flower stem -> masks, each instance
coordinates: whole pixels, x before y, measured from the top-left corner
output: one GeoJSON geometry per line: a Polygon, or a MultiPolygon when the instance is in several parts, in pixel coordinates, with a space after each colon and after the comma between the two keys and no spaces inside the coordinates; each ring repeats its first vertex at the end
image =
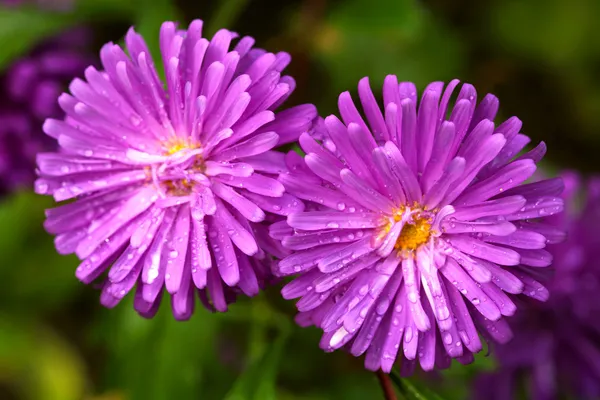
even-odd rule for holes
{"type": "Polygon", "coordinates": [[[394,388],[392,384],[389,376],[379,369],[376,374],[381,385],[384,395],[385,400],[397,400],[394,388]]]}

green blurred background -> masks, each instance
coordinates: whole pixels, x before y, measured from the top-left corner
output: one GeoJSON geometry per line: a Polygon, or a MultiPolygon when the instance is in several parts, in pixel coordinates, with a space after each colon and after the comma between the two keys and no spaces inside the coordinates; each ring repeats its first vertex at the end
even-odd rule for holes
{"type": "MultiPolygon", "coordinates": [[[[600,40],[597,25],[600,7],[599,0],[427,0],[79,0],[66,12],[43,11],[35,7],[0,10],[0,68],[4,68],[44,39],[75,25],[90,25],[94,30],[98,49],[104,41],[120,41],[128,26],[134,24],[156,51],[160,22],[173,18],[185,24],[196,17],[205,20],[209,35],[222,26],[256,38],[258,47],[291,52],[293,60],[287,71],[299,83],[291,103],[315,102],[323,116],[334,112],[340,91],[354,91],[359,78],[370,75],[372,87],[378,88],[386,74],[397,74],[401,80],[414,81],[420,89],[429,81],[456,78],[473,83],[481,94],[493,92],[501,99],[501,117],[517,115],[524,121],[524,133],[548,143],[547,165],[558,168],[577,168],[589,173],[596,170],[600,141],[600,40]]],[[[315,329],[301,329],[292,323],[293,305],[279,300],[277,287],[251,301],[243,300],[232,306],[228,314],[214,315],[199,309],[188,323],[174,322],[167,303],[153,320],[143,320],[133,311],[130,298],[111,311],[99,306],[97,288],[82,285],[73,277],[77,259],[56,255],[51,237],[42,230],[43,210],[53,202],[24,191],[0,201],[0,399],[76,399],[115,400],[138,399],[296,399],[370,399],[383,398],[375,375],[362,369],[362,361],[342,353],[324,354],[318,347],[319,332],[315,329]]],[[[477,372],[494,368],[493,357],[481,356],[469,367],[457,365],[442,374],[418,378],[445,399],[466,399],[470,381],[477,372]]]]}

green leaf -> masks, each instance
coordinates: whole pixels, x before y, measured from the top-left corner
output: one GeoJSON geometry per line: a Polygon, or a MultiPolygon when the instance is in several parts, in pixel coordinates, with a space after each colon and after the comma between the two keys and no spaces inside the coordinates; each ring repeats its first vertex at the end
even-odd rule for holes
{"type": "Polygon", "coordinates": [[[413,381],[409,379],[398,376],[393,370],[391,374],[390,372],[390,377],[401,394],[408,400],[443,400],[440,396],[423,385],[418,385],[413,381]]]}
{"type": "Polygon", "coordinates": [[[218,370],[219,366],[217,350],[215,344],[218,338],[218,319],[198,306],[189,322],[179,322],[173,319],[169,298],[165,294],[158,314],[151,321],[140,317],[133,309],[132,300],[133,296],[129,295],[127,299],[114,310],[103,310],[105,317],[103,326],[95,327],[96,339],[106,343],[111,352],[109,359],[107,374],[109,389],[123,388],[127,393],[127,398],[134,400],[173,399],[204,398],[205,390],[209,390],[210,382],[204,383],[210,368],[218,370]]]}
{"type": "Polygon", "coordinates": [[[248,365],[225,398],[227,400],[277,400],[276,381],[279,362],[286,344],[291,332],[291,327],[287,317],[274,311],[266,302],[263,296],[254,298],[250,306],[250,312],[246,312],[244,316],[252,322],[249,340],[248,365]],[[276,335],[275,340],[270,340],[270,334],[274,327],[276,335]]]}
{"type": "Polygon", "coordinates": [[[4,70],[11,61],[32,49],[38,42],[47,37],[51,36],[68,27],[73,25],[76,21],[73,15],[67,14],[54,14],[50,15],[37,9],[28,7],[14,8],[8,8],[0,7],[0,43],[2,43],[2,50],[0,53],[0,71],[4,70]]]}
{"type": "Polygon", "coordinates": [[[74,256],[66,257],[57,253],[51,236],[43,230],[44,209],[52,207],[54,203],[51,197],[36,195],[30,192],[21,192],[4,199],[0,204],[0,226],[4,227],[0,232],[0,280],[5,284],[0,292],[0,302],[14,312],[37,313],[53,309],[69,299],[74,291],[84,286],[74,278],[74,273],[77,261],[74,256]]]}
{"type": "Polygon", "coordinates": [[[251,363],[237,380],[232,389],[227,395],[226,400],[273,400],[277,399],[276,390],[276,381],[278,365],[284,349],[288,336],[288,332],[284,331],[280,331],[275,339],[265,350],[262,356],[255,361],[251,363]]]}

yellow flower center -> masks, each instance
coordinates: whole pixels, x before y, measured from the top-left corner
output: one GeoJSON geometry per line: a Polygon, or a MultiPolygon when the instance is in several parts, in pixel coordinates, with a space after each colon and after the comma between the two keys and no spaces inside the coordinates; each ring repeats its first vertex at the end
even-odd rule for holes
{"type": "MultiPolygon", "coordinates": [[[[162,181],[162,184],[168,194],[174,196],[184,196],[189,194],[195,185],[195,182],[187,179],[178,179],[176,180],[166,180],[162,181]]],[[[164,144],[165,151],[166,155],[172,155],[186,149],[192,150],[200,148],[200,144],[193,145],[182,139],[175,139],[164,144]]],[[[199,155],[194,158],[193,165],[187,169],[190,171],[202,173],[204,170],[204,165],[202,157],[199,155]]]]}
{"type": "Polygon", "coordinates": [[[420,246],[428,242],[431,232],[431,226],[430,219],[426,217],[414,217],[412,222],[405,224],[402,228],[400,235],[396,241],[395,248],[400,251],[409,250],[415,250],[420,246]]]}
{"type": "Polygon", "coordinates": [[[186,142],[180,139],[178,140],[174,140],[166,145],[166,154],[168,155],[172,155],[182,150],[187,149],[193,149],[198,147],[200,146],[191,146],[186,142]]]}

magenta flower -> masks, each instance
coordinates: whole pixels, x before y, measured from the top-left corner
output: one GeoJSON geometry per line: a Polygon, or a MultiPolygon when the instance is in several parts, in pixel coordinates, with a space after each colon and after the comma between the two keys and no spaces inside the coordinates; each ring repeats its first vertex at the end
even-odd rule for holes
{"type": "Polygon", "coordinates": [[[164,288],[171,296],[174,316],[178,319],[189,318],[193,310],[196,290],[207,307],[223,312],[236,294],[255,295],[269,272],[270,255],[264,251],[277,246],[261,223],[268,215],[285,215],[303,210],[303,204],[285,190],[275,177],[285,171],[284,155],[271,149],[294,140],[309,128],[317,113],[313,105],[302,105],[277,113],[273,111],[287,99],[295,87],[293,78],[280,74],[291,58],[287,53],[275,54],[252,48],[254,39],[243,36],[231,51],[229,46],[237,34],[221,29],[210,41],[202,37],[202,21],[195,20],[186,31],[177,30],[175,23],[165,22],[160,31],[160,46],[166,73],[166,90],[158,77],[150,54],[142,38],[131,29],[125,39],[129,56],[118,46],[110,43],[103,47],[100,54],[105,71],[88,68],[85,73],[86,81],[74,80],[70,87],[72,95],[64,94],[58,100],[67,115],[64,121],[47,120],[43,130],[58,141],[61,151],[38,155],[39,178],[35,184],[37,193],[53,195],[57,201],[75,200],[47,211],[46,230],[56,235],[56,248],[63,254],[74,253],[83,260],[75,275],[85,283],[90,283],[108,270],[100,301],[107,307],[115,306],[136,284],[135,309],[144,316],[152,316],[157,310],[164,288]]]}
{"type": "Polygon", "coordinates": [[[291,172],[279,176],[287,191],[307,201],[307,211],[292,214],[271,228],[272,237],[283,239],[283,245],[295,253],[280,261],[277,272],[282,275],[300,274],[282,292],[286,299],[299,298],[297,321],[303,325],[315,325],[325,330],[320,346],[328,352],[345,346],[355,357],[365,353],[367,369],[389,371],[400,353],[405,374],[410,372],[417,359],[424,370],[447,367],[453,357],[466,364],[482,347],[478,332],[503,343],[512,336],[503,316],[512,316],[516,309],[511,296],[520,293],[544,301],[549,293],[534,277],[534,270],[550,265],[552,257],[543,247],[556,236],[532,220],[559,212],[563,207],[560,178],[526,184],[546,150],[543,142],[528,153],[516,157],[530,140],[520,132],[521,122],[514,117],[495,127],[493,120],[499,107],[497,98],[487,94],[477,106],[476,91],[470,84],[463,85],[454,106],[448,111],[449,100],[459,81],[452,81],[445,90],[443,82],[430,83],[418,104],[416,87],[411,83],[398,83],[395,76],[386,77],[383,87],[383,113],[365,78],[359,82],[358,91],[366,123],[346,91],[338,98],[342,122],[335,115],[325,118],[324,131],[316,134],[327,146],[322,146],[306,133],[299,138],[306,157],[290,153],[286,161],[291,172]]]}
{"type": "Polygon", "coordinates": [[[524,302],[509,323],[516,336],[510,343],[493,347],[499,362],[499,369],[492,374],[480,376],[476,386],[476,398],[491,400],[512,400],[523,383],[527,390],[529,399],[546,400],[563,398],[596,399],[600,397],[600,208],[600,179],[594,177],[583,183],[577,174],[569,172],[563,174],[566,188],[564,196],[567,206],[566,212],[551,218],[546,229],[563,229],[567,231],[567,241],[547,247],[554,257],[552,276],[547,280],[551,296],[547,303],[524,302]]]}

